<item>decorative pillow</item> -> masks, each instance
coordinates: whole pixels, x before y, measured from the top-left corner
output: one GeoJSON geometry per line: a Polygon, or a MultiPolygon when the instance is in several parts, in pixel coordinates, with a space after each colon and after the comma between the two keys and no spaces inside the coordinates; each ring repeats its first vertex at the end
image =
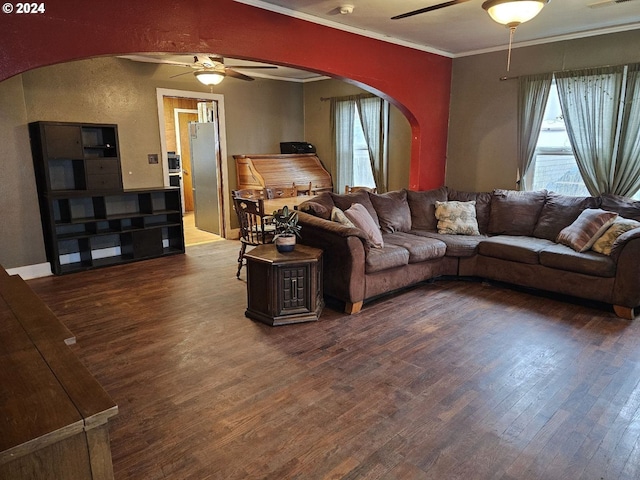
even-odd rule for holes
{"type": "Polygon", "coordinates": [[[381,194],[374,194],[370,193],[369,197],[376,211],[381,230],[388,233],[401,232],[408,232],[411,228],[411,214],[407,200],[407,195],[406,190],[399,190],[381,194]]]}
{"type": "Polygon", "coordinates": [[[447,186],[436,189],[425,191],[407,191],[407,199],[411,214],[411,229],[420,230],[433,231],[437,231],[437,220],[435,217],[435,201],[447,201],[447,186]]]}
{"type": "Polygon", "coordinates": [[[318,217],[325,219],[329,219],[331,216],[331,211],[321,204],[311,201],[306,201],[294,207],[295,209],[309,214],[318,217]]]}
{"type": "Polygon", "coordinates": [[[491,203],[491,208],[488,233],[493,234],[515,235],[532,236],[533,232],[546,199],[547,190],[533,191],[525,191],[503,190],[498,189],[493,192],[491,203]]]}
{"type": "Polygon", "coordinates": [[[492,196],[492,192],[471,192],[459,191],[449,188],[447,201],[460,201],[464,202],[471,201],[475,201],[476,217],[478,225],[478,229],[481,234],[487,234],[490,218],[490,212],[492,196]]]}
{"type": "Polygon", "coordinates": [[[356,203],[344,212],[344,213],[351,222],[358,228],[364,231],[367,235],[369,239],[369,243],[376,248],[384,248],[384,243],[380,230],[367,210],[363,205],[356,203]]]}
{"type": "Polygon", "coordinates": [[[339,223],[345,226],[355,228],[355,226],[347,217],[342,210],[334,206],[331,212],[331,220],[335,222],[339,223]]]}
{"type": "Polygon", "coordinates": [[[476,215],[475,201],[462,202],[458,201],[441,202],[435,201],[435,215],[438,220],[437,229],[438,227],[438,233],[443,234],[479,235],[478,225],[476,215]]]}
{"type": "Polygon", "coordinates": [[[623,233],[640,227],[640,222],[634,220],[618,217],[614,222],[598,240],[593,245],[592,250],[605,255],[611,255],[611,250],[614,243],[623,233]]]}
{"type": "Polygon", "coordinates": [[[351,205],[358,203],[364,206],[374,221],[377,227],[379,227],[379,221],[374,207],[369,197],[369,193],[364,190],[360,190],[351,194],[337,194],[333,192],[328,192],[331,196],[335,206],[345,211],[351,207],[351,205]]]}
{"type": "Polygon", "coordinates": [[[585,209],[572,224],[562,230],[559,234],[556,242],[566,245],[579,252],[584,252],[590,249],[600,236],[602,236],[616,219],[618,215],[617,213],[605,211],[601,209],[585,209]]]}

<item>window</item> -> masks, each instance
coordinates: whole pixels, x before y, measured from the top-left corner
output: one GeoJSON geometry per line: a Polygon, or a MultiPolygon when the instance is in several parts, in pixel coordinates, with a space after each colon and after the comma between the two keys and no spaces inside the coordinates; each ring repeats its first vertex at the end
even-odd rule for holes
{"type": "Polygon", "coordinates": [[[551,87],[538,140],[534,157],[532,181],[529,190],[535,190],[546,189],[557,193],[574,196],[588,196],[589,193],[580,174],[575,158],[572,151],[561,108],[557,88],[554,81],[551,87]]]}
{"type": "Polygon", "coordinates": [[[346,185],[376,188],[380,192],[386,192],[387,159],[388,103],[380,98],[368,95],[333,98],[331,106],[334,135],[334,147],[336,167],[336,173],[335,186],[339,192],[343,191],[346,185]]]}

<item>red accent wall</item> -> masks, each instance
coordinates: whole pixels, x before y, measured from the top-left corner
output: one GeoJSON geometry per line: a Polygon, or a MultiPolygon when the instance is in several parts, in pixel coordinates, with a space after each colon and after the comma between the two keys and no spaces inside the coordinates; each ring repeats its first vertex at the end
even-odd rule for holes
{"type": "Polygon", "coordinates": [[[229,0],[192,0],[188,1],[164,0],[55,0],[46,3],[46,12],[42,14],[0,14],[0,80],[37,67],[94,56],[146,52],[208,52],[232,57],[258,60],[307,69],[352,82],[391,101],[408,117],[412,129],[410,189],[421,190],[438,187],[444,183],[452,60],[449,58],[379,41],[245,5],[229,0]]]}

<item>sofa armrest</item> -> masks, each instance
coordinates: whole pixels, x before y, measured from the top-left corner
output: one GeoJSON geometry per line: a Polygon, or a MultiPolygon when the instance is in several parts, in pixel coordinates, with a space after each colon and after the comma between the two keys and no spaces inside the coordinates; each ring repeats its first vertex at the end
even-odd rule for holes
{"type": "Polygon", "coordinates": [[[365,285],[365,259],[368,248],[368,240],[365,233],[359,229],[349,227],[299,211],[299,223],[302,227],[300,243],[323,250],[323,275],[324,293],[343,301],[353,304],[364,301],[365,285]]]}
{"type": "Polygon", "coordinates": [[[613,304],[625,307],[634,308],[640,305],[640,275],[640,228],[626,232],[617,239],[612,250],[612,258],[616,259],[617,267],[613,296],[613,304]]]}

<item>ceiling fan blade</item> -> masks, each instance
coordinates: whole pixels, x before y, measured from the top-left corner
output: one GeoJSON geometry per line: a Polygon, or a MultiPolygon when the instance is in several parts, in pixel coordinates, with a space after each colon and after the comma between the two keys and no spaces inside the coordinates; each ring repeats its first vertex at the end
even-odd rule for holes
{"type": "Polygon", "coordinates": [[[394,20],[401,19],[420,14],[425,13],[446,7],[451,6],[469,1],[470,0],[451,0],[446,2],[416,10],[395,16],[390,19],[394,20]]]}
{"type": "Polygon", "coordinates": [[[230,77],[232,77],[238,79],[249,81],[253,81],[255,79],[251,77],[243,74],[234,70],[229,68],[225,68],[225,74],[230,77]]]}
{"type": "Polygon", "coordinates": [[[276,69],[279,67],[275,66],[261,66],[241,65],[230,65],[226,67],[228,68],[239,69],[276,69]]]}

